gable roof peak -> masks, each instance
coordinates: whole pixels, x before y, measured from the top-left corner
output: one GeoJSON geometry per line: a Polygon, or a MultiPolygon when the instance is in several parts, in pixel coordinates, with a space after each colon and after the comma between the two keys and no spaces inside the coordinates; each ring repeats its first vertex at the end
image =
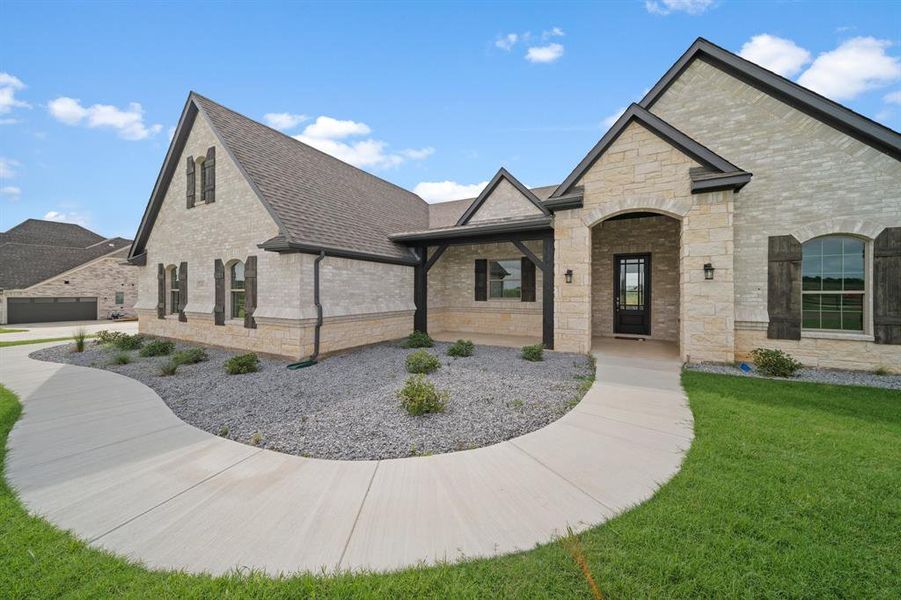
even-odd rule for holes
{"type": "Polygon", "coordinates": [[[500,168],[479,195],[466,210],[457,221],[456,225],[461,226],[467,224],[496,188],[502,180],[506,180],[510,183],[528,200],[545,216],[550,216],[550,212],[532,190],[529,189],[524,185],[507,170],[503,167],[500,168]]]}

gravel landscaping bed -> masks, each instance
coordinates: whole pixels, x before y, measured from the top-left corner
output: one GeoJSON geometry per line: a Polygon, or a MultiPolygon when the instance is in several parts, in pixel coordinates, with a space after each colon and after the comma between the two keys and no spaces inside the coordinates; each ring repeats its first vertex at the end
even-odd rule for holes
{"type": "Polygon", "coordinates": [[[901,390],[901,375],[878,375],[873,372],[803,367],[792,377],[788,378],[768,377],[758,373],[750,363],[751,372],[746,374],[736,366],[717,363],[692,363],[686,365],[686,369],[711,373],[793,381],[803,381],[828,384],[868,386],[888,389],[901,390]]]}
{"type": "MultiPolygon", "coordinates": [[[[577,403],[585,389],[584,379],[594,373],[587,355],[545,352],[543,362],[529,362],[520,358],[519,349],[477,345],[473,357],[455,359],[445,355],[449,344],[436,342],[428,351],[440,357],[441,368],[426,377],[450,396],[444,412],[411,417],[401,406],[396,393],[408,376],[403,363],[411,350],[394,343],[386,343],[327,358],[315,366],[295,371],[286,370],[287,361],[260,358],[260,372],[227,376],[222,364],[235,353],[207,347],[208,361],[180,366],[175,376],[159,376],[159,368],[169,357],[141,358],[136,351],[129,352],[133,362],[123,365],[111,365],[111,359],[120,352],[90,342],[84,353],[71,352],[71,343],[31,353],[35,359],[106,369],[136,379],[154,389],[180,419],[214,434],[290,454],[331,459],[382,459],[449,452],[489,445],[536,430],[559,418],[577,403]]],[[[192,346],[177,344],[178,350],[192,346]]]]}

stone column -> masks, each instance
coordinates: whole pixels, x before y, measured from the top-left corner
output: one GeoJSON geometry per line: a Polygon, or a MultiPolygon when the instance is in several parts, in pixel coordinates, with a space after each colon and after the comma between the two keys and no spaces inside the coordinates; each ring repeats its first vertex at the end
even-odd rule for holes
{"type": "Polygon", "coordinates": [[[591,348],[591,229],[582,222],[580,209],[556,212],[554,230],[555,242],[554,291],[555,349],[561,351],[587,353],[591,348]],[[566,283],[566,270],[573,271],[572,283],[566,283]]]}

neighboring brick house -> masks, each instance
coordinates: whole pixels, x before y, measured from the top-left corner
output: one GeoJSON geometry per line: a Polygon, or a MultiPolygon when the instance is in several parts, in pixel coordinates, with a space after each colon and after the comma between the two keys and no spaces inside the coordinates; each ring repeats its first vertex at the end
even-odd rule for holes
{"type": "Polygon", "coordinates": [[[105,238],[78,225],[33,219],[29,219],[0,235],[0,324],[107,319],[111,313],[134,314],[132,308],[137,298],[137,269],[126,262],[130,240],[119,238],[105,238]]]}
{"type": "Polygon", "coordinates": [[[413,194],[193,93],[187,102],[130,253],[131,262],[142,265],[137,308],[142,332],[298,358],[401,337],[414,330],[530,336],[555,349],[586,353],[597,336],[641,337],[676,342],[685,361],[730,361],[743,358],[755,347],[779,347],[811,365],[871,369],[881,365],[901,372],[901,135],[699,38],[639,103],[631,106],[560,185],[528,189],[502,168],[478,198],[430,205],[413,194]]]}

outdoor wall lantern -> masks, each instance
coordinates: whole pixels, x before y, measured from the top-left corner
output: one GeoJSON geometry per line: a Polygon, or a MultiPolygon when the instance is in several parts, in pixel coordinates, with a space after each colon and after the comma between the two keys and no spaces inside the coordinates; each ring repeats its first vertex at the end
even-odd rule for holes
{"type": "Polygon", "coordinates": [[[571,284],[573,280],[573,271],[569,268],[565,273],[565,280],[567,284],[571,284]]]}
{"type": "Polygon", "coordinates": [[[714,266],[710,263],[706,263],[703,268],[704,270],[704,274],[705,280],[712,280],[714,277],[714,266]]]}

